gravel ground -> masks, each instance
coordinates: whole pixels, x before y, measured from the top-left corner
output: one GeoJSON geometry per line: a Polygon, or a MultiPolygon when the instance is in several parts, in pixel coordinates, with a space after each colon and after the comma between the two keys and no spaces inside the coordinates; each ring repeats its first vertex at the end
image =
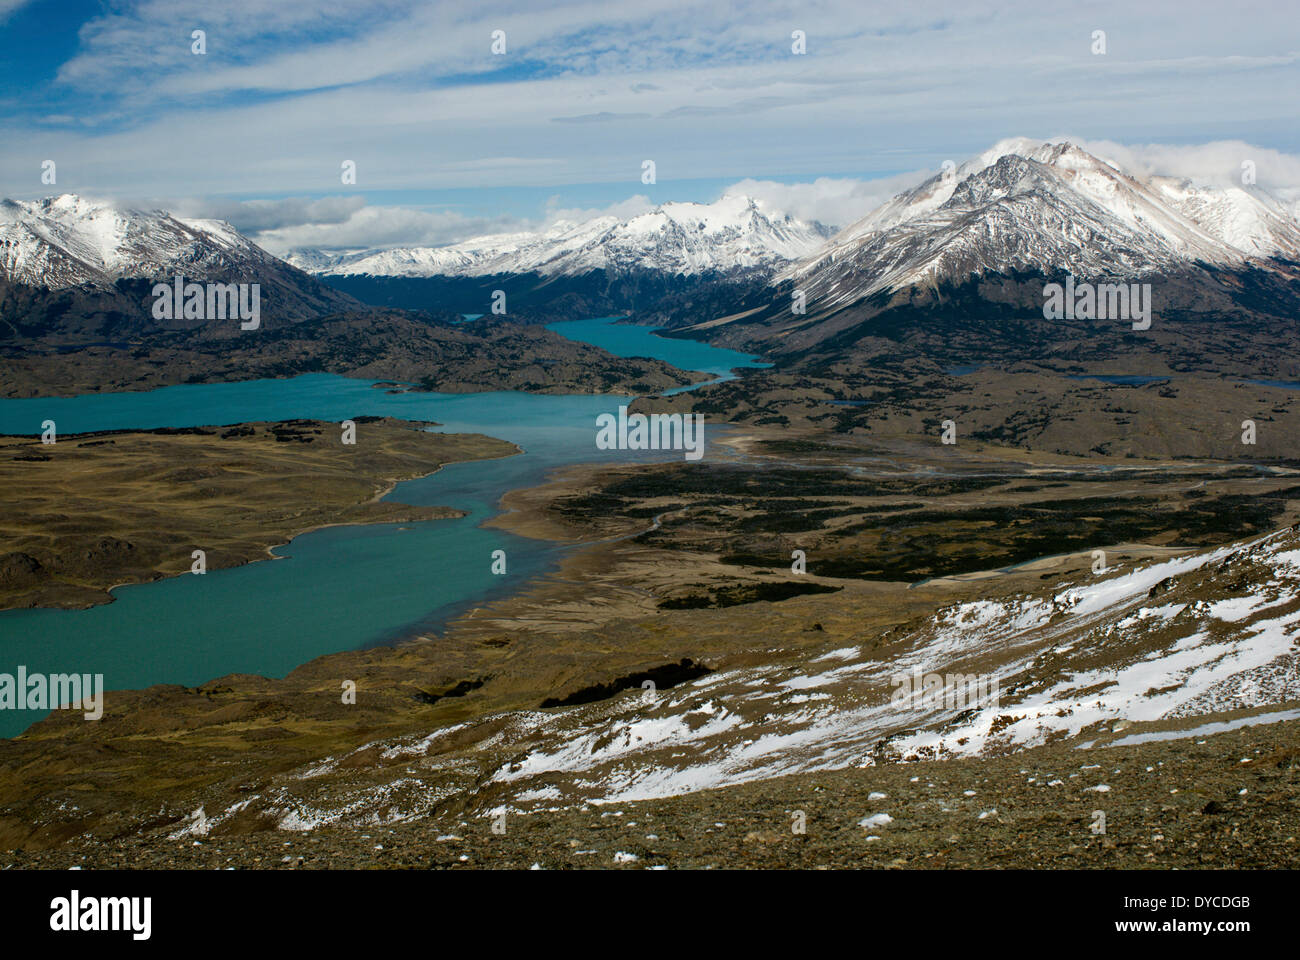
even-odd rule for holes
{"type": "Polygon", "coordinates": [[[508,868],[578,869],[707,868],[1206,868],[1271,869],[1300,867],[1300,721],[1243,728],[1200,738],[1083,750],[1060,745],[996,759],[929,762],[800,775],[658,800],[508,815],[501,834],[490,819],[434,818],[388,826],[320,828],[310,833],[267,832],[171,841],[160,834],[92,844],[75,841],[57,850],[0,854],[5,868],[182,868],[205,869],[508,868]],[[1094,833],[1099,809],[1105,813],[1105,833],[1094,833]],[[799,810],[805,815],[804,832],[796,832],[799,810]]]}

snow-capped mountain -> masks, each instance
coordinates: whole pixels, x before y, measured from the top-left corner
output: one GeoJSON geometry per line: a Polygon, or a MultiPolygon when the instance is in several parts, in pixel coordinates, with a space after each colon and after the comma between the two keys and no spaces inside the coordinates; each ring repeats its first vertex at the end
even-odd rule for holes
{"type": "Polygon", "coordinates": [[[561,221],[543,232],[490,235],[443,247],[423,247],[365,251],[332,257],[315,250],[296,250],[287,260],[303,269],[317,274],[422,277],[537,273],[544,276],[578,276],[598,270],[623,272],[640,269],[689,276],[707,273],[774,269],[812,254],[832,233],[820,223],[806,223],[767,209],[749,197],[728,195],[713,203],[667,203],[651,211],[626,219],[607,216],[580,223],[561,221]]]}
{"type": "Polygon", "coordinates": [[[822,309],[848,305],[880,292],[966,280],[970,274],[1067,271],[1083,278],[1136,278],[1204,264],[1222,267],[1267,266],[1268,257],[1300,262],[1300,227],[1288,206],[1255,187],[1219,187],[1127,171],[1072,144],[1015,139],[1004,141],[955,169],[938,175],[895,197],[835,236],[823,249],[780,273],[775,281],[790,280],[822,309]]]}
{"type": "MultiPolygon", "coordinates": [[[[27,338],[55,335],[68,339],[131,336],[159,326],[151,314],[151,282],[182,275],[189,281],[258,284],[262,313],[272,326],[360,307],[357,301],[263,250],[224,221],[180,218],[165,212],[131,210],[69,194],[32,202],[0,201],[0,302],[4,306],[5,332],[27,338]]],[[[165,321],[163,326],[190,327],[202,321],[165,321]]]]}
{"type": "Polygon", "coordinates": [[[111,284],[118,279],[165,277],[179,272],[196,279],[235,271],[284,265],[223,221],[178,218],[161,211],[145,212],[125,209],[70,194],[28,203],[5,200],[0,203],[0,275],[12,282],[55,289],[83,284],[111,284]]]}

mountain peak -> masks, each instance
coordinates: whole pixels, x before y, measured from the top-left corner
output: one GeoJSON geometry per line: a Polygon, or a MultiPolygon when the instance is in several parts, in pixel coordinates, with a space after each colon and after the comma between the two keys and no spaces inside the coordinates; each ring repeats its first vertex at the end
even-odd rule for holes
{"type": "Polygon", "coordinates": [[[1233,266],[1273,257],[1300,262],[1300,225],[1289,210],[1261,191],[1208,187],[1127,170],[1066,140],[1037,141],[1012,137],[894,197],[836,236],[826,248],[776,277],[794,280],[812,298],[840,305],[920,283],[963,280],[974,274],[1020,271],[1050,274],[1066,270],[1081,276],[1141,276],[1211,264],[1233,266]]]}
{"type": "Polygon", "coordinates": [[[477,237],[445,247],[400,248],[332,257],[313,250],[293,251],[289,261],[307,270],[330,275],[417,276],[453,275],[472,276],[536,273],[547,276],[575,276],[602,269],[618,272],[645,269],[680,275],[774,269],[808,255],[823,243],[830,232],[819,224],[802,222],[788,216],[772,217],[755,198],[742,194],[727,194],[713,202],[671,201],[631,217],[604,216],[582,223],[560,222],[541,232],[477,237]]]}
{"type": "Polygon", "coordinates": [[[1095,156],[1068,139],[1058,138],[1039,140],[1023,137],[1015,137],[1002,140],[959,167],[959,176],[971,174],[994,165],[1005,157],[1017,157],[1051,166],[1069,169],[1105,166],[1115,170],[1121,169],[1113,161],[1095,156]]]}
{"type": "Polygon", "coordinates": [[[271,257],[223,221],[185,220],[161,211],[146,212],[122,208],[112,203],[69,193],[29,202],[6,200],[0,207],[0,277],[16,283],[53,289],[84,284],[110,286],[119,279],[158,277],[180,270],[195,278],[230,269],[233,264],[265,264],[271,257]]]}

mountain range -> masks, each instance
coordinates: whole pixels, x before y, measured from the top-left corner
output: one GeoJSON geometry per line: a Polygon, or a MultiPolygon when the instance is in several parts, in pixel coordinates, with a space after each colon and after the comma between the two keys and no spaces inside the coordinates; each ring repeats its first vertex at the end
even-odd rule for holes
{"type": "Polygon", "coordinates": [[[1115,350],[1163,350],[1167,363],[1194,367],[1211,355],[1223,356],[1222,336],[1229,328],[1248,329],[1255,343],[1292,324],[1300,306],[1300,225],[1293,205],[1251,185],[1213,185],[1130,170],[1072,144],[1011,139],[894,197],[834,236],[817,252],[766,277],[721,283],[665,300],[653,319],[688,336],[812,363],[903,353],[958,364],[1040,360],[1052,352],[1103,361],[1115,350]],[[1081,283],[1148,284],[1156,328],[1134,341],[1126,321],[1086,318],[1045,321],[1045,287],[1072,279],[1081,283]]]}
{"type": "Polygon", "coordinates": [[[606,215],[583,223],[561,222],[542,232],[488,235],[445,247],[411,247],[333,255],[316,249],[295,250],[287,260],[320,275],[412,277],[510,275],[574,276],[596,270],[656,270],[688,276],[710,271],[771,270],[774,282],[797,281],[811,299],[842,305],[885,291],[965,280],[971,273],[1068,270],[1082,277],[1144,276],[1194,264],[1219,267],[1266,266],[1273,260],[1300,261],[1300,227],[1293,206],[1253,186],[1223,187],[1129,170],[1069,143],[1014,138],[904,191],[839,232],[767,210],[752,198],[729,195],[712,204],[670,203],[626,220],[606,215]]]}
{"type": "Polygon", "coordinates": [[[223,221],[183,219],[161,211],[145,212],[119,209],[111,205],[70,194],[28,203],[5,200],[0,203],[0,270],[10,282],[57,288],[83,284],[111,285],[119,279],[165,278],[178,272],[197,278],[251,266],[276,269],[281,263],[223,221]]]}
{"type": "Polygon", "coordinates": [[[187,219],[161,211],[140,211],[71,194],[29,203],[0,202],[0,394],[16,397],[142,389],[182,382],[210,382],[326,372],[420,384],[445,391],[516,389],[538,392],[644,392],[682,386],[692,378],[660,361],[620,358],[543,329],[460,323],[461,315],[428,303],[421,311],[387,310],[367,305],[268,253],[224,221],[187,219]],[[177,275],[189,282],[259,285],[262,323],[247,332],[237,318],[159,317],[154,314],[153,286],[161,280],[170,291],[177,275]]]}
{"type": "Polygon", "coordinates": [[[542,231],[483,236],[447,246],[337,252],[299,248],[282,261],[223,222],[128,210],[70,195],[33,202],[0,204],[0,299],[10,338],[47,331],[102,338],[124,335],[147,306],[150,282],[180,273],[195,280],[260,282],[269,311],[293,320],[370,306],[486,313],[493,289],[509,292],[511,318],[540,320],[619,311],[697,336],[774,355],[842,353],[865,339],[906,337],[916,331],[916,320],[893,310],[943,310],[994,329],[1000,319],[1041,314],[1044,282],[1068,274],[1082,281],[1148,282],[1156,285],[1155,308],[1166,317],[1293,317],[1300,269],[1300,226],[1294,205],[1252,185],[1213,185],[1132,170],[1071,143],[1008,139],[896,196],[836,234],[820,223],[801,221],[748,196],[728,195],[713,203],[668,203],[636,216],[559,222],[542,231]]]}
{"type": "Polygon", "coordinates": [[[317,274],[335,276],[363,275],[404,277],[509,275],[534,273],[546,277],[574,277],[596,271],[622,272],[648,270],[683,276],[768,270],[804,257],[819,249],[833,231],[817,222],[808,223],[769,210],[751,197],[728,195],[711,204],[683,202],[666,204],[627,219],[606,215],[583,222],[561,221],[543,231],[482,236],[444,247],[409,247],[334,255],[316,249],[300,249],[288,255],[289,262],[317,274]]]}
{"type": "MultiPolygon", "coordinates": [[[[1044,284],[1070,275],[1080,281],[1153,284],[1155,309],[1165,320],[1185,316],[1231,323],[1242,318],[1294,316],[1300,272],[1300,226],[1295,205],[1252,184],[1229,185],[1152,174],[1088,152],[1073,143],[1012,138],[897,195],[837,233],[775,212],[749,197],[727,196],[713,204],[668,204],[628,221],[606,216],[583,224],[561,223],[542,233],[495,235],[440,248],[411,248],[332,255],[298,250],[289,259],[363,300],[403,307],[445,298],[469,310],[486,301],[487,284],[509,290],[513,302],[546,316],[581,310],[622,310],[693,336],[778,356],[842,354],[864,340],[905,338],[917,330],[917,318],[906,311],[941,311],[946,324],[959,314],[992,330],[1007,320],[1011,345],[1022,339],[1021,320],[1042,315],[1044,284]]],[[[1100,327],[1076,331],[1090,337],[1100,327]]]]}

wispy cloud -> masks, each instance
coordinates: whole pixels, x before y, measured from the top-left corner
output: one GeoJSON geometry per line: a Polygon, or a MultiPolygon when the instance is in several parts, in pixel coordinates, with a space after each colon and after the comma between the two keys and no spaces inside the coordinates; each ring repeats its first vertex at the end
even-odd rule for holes
{"type": "Polygon", "coordinates": [[[1300,156],[1236,140],[1217,141],[1198,145],[1124,144],[1101,140],[1076,140],[1082,148],[1140,173],[1181,178],[1219,187],[1241,186],[1242,163],[1250,163],[1257,187],[1287,198],[1300,197],[1300,156]]]}
{"type": "Polygon", "coordinates": [[[563,206],[553,197],[538,217],[511,216],[477,217],[450,210],[432,210],[399,205],[368,206],[360,197],[288,198],[282,200],[212,201],[192,198],[161,204],[187,217],[225,219],[271,252],[280,255],[300,246],[344,250],[407,246],[440,246],[492,234],[542,231],[560,222],[584,223],[602,217],[627,219],[655,208],[645,195],[635,195],[608,206],[579,208],[563,206]]]}
{"type": "Polygon", "coordinates": [[[333,249],[351,249],[405,246],[441,246],[470,237],[520,230],[529,224],[509,218],[471,218],[452,211],[431,211],[395,206],[365,206],[352,211],[342,220],[314,220],[297,223],[287,222],[278,226],[254,232],[251,236],[262,246],[278,256],[296,247],[317,247],[333,249]]]}
{"type": "MultiPolygon", "coordinates": [[[[657,202],[641,192],[609,205],[585,207],[564,206],[558,195],[550,198],[537,216],[471,217],[455,211],[420,209],[398,205],[369,206],[359,197],[293,198],[275,201],[178,201],[170,206],[192,216],[215,217],[228,220],[277,255],[296,247],[347,249],[405,246],[440,246],[491,234],[544,230],[560,222],[581,223],[604,217],[626,220],[654,209],[657,202]]],[[[1183,178],[1220,187],[1240,185],[1241,163],[1253,163],[1258,186],[1290,204],[1300,199],[1300,157],[1234,140],[1195,145],[1125,144],[1064,136],[1045,138],[1070,141],[1135,173],[1183,178]]],[[[797,183],[743,178],[719,190],[714,198],[730,194],[753,197],[769,215],[787,215],[837,228],[847,227],[899,193],[939,173],[938,168],[925,168],[880,178],[823,177],[797,183]]]]}
{"type": "Polygon", "coordinates": [[[767,207],[806,221],[818,221],[828,226],[842,227],[862,217],[898,193],[934,175],[936,171],[927,169],[871,180],[848,178],[819,178],[810,182],[784,183],[768,180],[744,179],[729,188],[726,192],[754,197],[767,207]]]}
{"type": "Polygon", "coordinates": [[[32,0],[0,0],[0,23],[4,23],[12,14],[22,7],[26,6],[32,0]]]}
{"type": "Polygon", "coordinates": [[[356,192],[514,185],[547,186],[625,182],[638,191],[642,160],[655,159],[660,184],[644,192],[654,200],[670,199],[673,181],[748,177],[808,183],[892,175],[962,158],[1007,135],[1041,135],[1067,126],[1090,138],[1170,144],[1240,139],[1281,151],[1300,149],[1294,91],[1300,84],[1300,21],[1283,1],[1246,0],[1231,18],[1212,0],[1102,0],[1079,10],[1020,0],[865,5],[856,0],[826,0],[792,7],[782,0],[751,0],[740,9],[701,0],[565,0],[544,6],[525,0],[433,5],[421,0],[356,0],[345,5],[314,0],[121,0],[80,26],[75,54],[49,67],[54,82],[0,104],[0,191],[24,197],[44,190],[37,173],[44,158],[59,160],[60,189],[138,193],[319,196],[339,190],[341,161],[357,161],[356,192]],[[1107,33],[1108,53],[1095,57],[1089,48],[1096,28],[1107,33]],[[190,53],[194,29],[206,31],[207,54],[190,53]],[[506,54],[491,53],[494,30],[506,32],[506,54]],[[795,29],[806,35],[806,54],[791,49],[795,29]]]}

